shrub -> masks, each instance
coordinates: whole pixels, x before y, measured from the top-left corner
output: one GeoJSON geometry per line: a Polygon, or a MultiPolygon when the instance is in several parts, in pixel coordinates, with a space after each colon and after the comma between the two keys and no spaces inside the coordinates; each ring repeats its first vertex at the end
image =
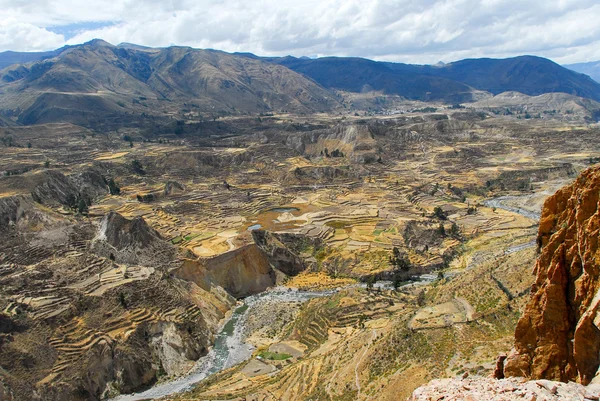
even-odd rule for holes
{"type": "Polygon", "coordinates": [[[434,210],[434,216],[442,220],[446,220],[447,216],[447,214],[441,207],[437,206],[436,206],[434,210]]]}

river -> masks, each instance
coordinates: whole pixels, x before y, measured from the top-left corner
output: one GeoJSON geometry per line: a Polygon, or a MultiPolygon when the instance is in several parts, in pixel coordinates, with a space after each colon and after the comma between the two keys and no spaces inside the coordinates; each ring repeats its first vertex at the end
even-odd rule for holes
{"type": "Polygon", "coordinates": [[[540,217],[540,213],[515,206],[512,206],[506,203],[511,202],[517,201],[518,202],[522,199],[527,201],[530,197],[527,195],[523,196],[505,196],[499,197],[484,201],[484,205],[491,208],[496,208],[501,209],[522,215],[537,222],[539,221],[540,217]]]}
{"type": "Polygon", "coordinates": [[[112,399],[111,401],[128,401],[154,399],[189,390],[197,383],[211,375],[240,363],[250,358],[254,350],[253,346],[245,342],[244,328],[247,317],[263,303],[276,301],[283,302],[305,302],[312,298],[330,295],[338,290],[322,291],[301,291],[280,287],[276,288],[245,298],[242,305],[237,307],[230,318],[223,326],[220,332],[216,335],[214,344],[207,354],[199,359],[193,369],[186,375],[170,381],[159,384],[145,391],[126,395],[122,395],[112,399]]]}

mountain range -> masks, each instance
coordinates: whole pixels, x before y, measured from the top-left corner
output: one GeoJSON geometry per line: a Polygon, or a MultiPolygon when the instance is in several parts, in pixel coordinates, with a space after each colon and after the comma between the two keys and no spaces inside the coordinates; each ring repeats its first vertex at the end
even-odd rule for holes
{"type": "Polygon", "coordinates": [[[342,97],[337,91],[356,92],[377,92],[387,95],[396,95],[410,100],[439,101],[453,104],[480,100],[508,91],[516,91],[533,96],[555,92],[559,92],[600,101],[600,84],[583,74],[572,71],[544,58],[527,56],[504,59],[469,59],[435,66],[380,62],[360,58],[328,57],[314,59],[289,57],[260,57],[247,53],[231,53],[185,47],[150,48],[127,43],[116,46],[97,39],[81,45],[64,47],[51,52],[30,53],[0,52],[0,118],[4,125],[9,123],[28,124],[65,121],[88,125],[97,120],[139,115],[173,116],[184,110],[194,111],[203,115],[250,114],[265,112],[285,112],[306,113],[330,111],[343,108],[342,97]]]}
{"type": "Polygon", "coordinates": [[[356,58],[338,58],[300,59],[289,57],[272,60],[278,63],[309,76],[325,87],[346,90],[355,92],[368,87],[390,94],[396,94],[419,100],[469,101],[475,90],[488,92],[494,95],[508,91],[518,91],[524,94],[533,96],[553,92],[562,92],[582,97],[600,100],[600,85],[585,75],[571,71],[547,59],[533,56],[521,56],[507,59],[467,59],[443,65],[414,65],[398,63],[380,62],[356,58]]]}

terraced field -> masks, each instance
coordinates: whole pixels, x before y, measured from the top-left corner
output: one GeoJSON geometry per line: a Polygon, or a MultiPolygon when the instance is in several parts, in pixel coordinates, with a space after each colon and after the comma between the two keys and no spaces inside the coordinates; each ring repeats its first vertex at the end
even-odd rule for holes
{"type": "Polygon", "coordinates": [[[134,391],[190,369],[208,350],[237,301],[276,285],[307,289],[334,289],[359,283],[368,288],[353,288],[281,314],[277,330],[249,333],[262,352],[286,341],[302,348],[302,356],[278,361],[251,358],[252,365],[236,366],[202,382],[194,394],[210,399],[392,399],[391,389],[406,382],[417,384],[435,372],[486,371],[495,351],[504,347],[530,283],[529,270],[535,251],[536,215],[544,198],[600,156],[597,127],[556,121],[522,121],[502,116],[475,117],[467,111],[436,111],[375,118],[283,115],[261,120],[241,117],[186,124],[185,136],[156,129],[168,120],[101,133],[68,124],[0,128],[0,136],[13,138],[0,159],[0,318],[4,332],[0,333],[0,362],[0,380],[26,400],[40,393],[49,400],[86,398],[101,400],[134,391]],[[426,274],[434,284],[406,283],[413,277],[426,274]],[[370,289],[376,280],[390,281],[385,290],[370,289]],[[462,349],[451,341],[472,338],[462,349]],[[504,208],[489,200],[498,198],[508,200],[504,208]],[[429,361],[424,368],[417,363],[419,357],[429,361]],[[527,210],[529,215],[515,213],[515,207],[527,210]]]}

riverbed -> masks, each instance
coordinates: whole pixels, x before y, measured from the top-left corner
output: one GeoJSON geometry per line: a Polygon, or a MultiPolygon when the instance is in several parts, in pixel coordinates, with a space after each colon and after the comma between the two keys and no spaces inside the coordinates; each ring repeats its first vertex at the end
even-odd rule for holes
{"type": "Polygon", "coordinates": [[[524,203],[531,197],[527,195],[522,196],[505,196],[499,197],[484,201],[484,205],[491,208],[496,208],[505,210],[514,213],[516,213],[535,221],[538,222],[540,218],[540,212],[532,210],[517,206],[520,203],[524,203]]]}
{"type": "Polygon", "coordinates": [[[258,294],[253,295],[244,299],[243,303],[236,308],[230,318],[223,326],[215,338],[214,345],[207,354],[199,359],[193,369],[186,375],[171,381],[161,383],[145,391],[126,395],[122,395],[112,399],[111,401],[129,401],[153,399],[162,397],[189,390],[197,383],[213,374],[236,365],[249,359],[256,348],[250,344],[246,343],[244,329],[249,315],[257,310],[262,304],[274,302],[305,302],[313,298],[331,295],[338,290],[318,291],[303,291],[291,289],[284,287],[277,287],[258,294]]]}

